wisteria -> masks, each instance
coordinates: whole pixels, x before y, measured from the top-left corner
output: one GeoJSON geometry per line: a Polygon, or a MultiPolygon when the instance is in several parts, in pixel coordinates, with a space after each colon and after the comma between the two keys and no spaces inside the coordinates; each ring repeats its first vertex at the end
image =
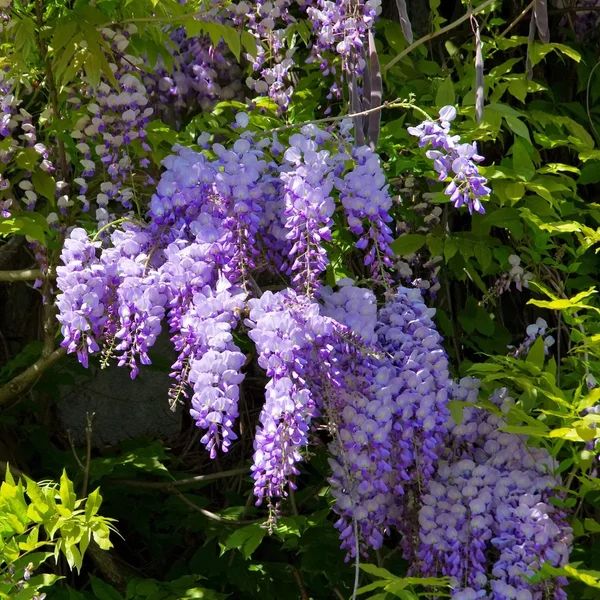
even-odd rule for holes
{"type": "Polygon", "coordinates": [[[335,206],[331,193],[333,186],[333,177],[331,161],[327,150],[319,150],[317,142],[300,134],[293,134],[290,139],[290,147],[285,153],[284,158],[290,165],[289,170],[284,170],[281,176],[284,183],[285,226],[288,231],[286,238],[293,242],[289,253],[294,259],[289,271],[295,273],[292,282],[310,294],[327,265],[327,254],[321,242],[331,241],[332,216],[335,206]]]}
{"type": "MultiPolygon", "coordinates": [[[[544,449],[528,446],[526,437],[500,431],[506,423],[505,416],[515,402],[504,388],[495,391],[490,400],[499,408],[499,415],[468,405],[464,408],[462,422],[454,427],[435,476],[430,482],[423,496],[423,505],[419,512],[419,536],[418,559],[413,570],[429,575],[443,574],[451,577],[455,583],[453,597],[462,600],[489,598],[494,600],[517,599],[566,598],[564,578],[554,579],[551,592],[545,584],[533,585],[527,581],[546,560],[556,567],[567,563],[572,535],[563,512],[551,503],[560,480],[554,475],[557,464],[544,449]]],[[[478,401],[479,385],[476,380],[465,378],[451,388],[453,397],[470,403],[478,401]]]]}
{"type": "Polygon", "coordinates": [[[546,335],[548,328],[547,322],[543,318],[538,318],[535,323],[528,325],[526,329],[526,337],[520,345],[516,349],[509,345],[509,349],[513,349],[512,355],[517,358],[526,353],[531,347],[538,337],[542,336],[544,344],[544,351],[547,355],[551,346],[556,342],[552,335],[546,335]]]}
{"type": "MultiPolygon", "coordinates": [[[[263,562],[275,538],[256,548],[265,533],[279,537],[301,568],[288,565],[301,597],[357,597],[364,593],[461,600],[566,600],[597,575],[588,556],[600,527],[592,510],[598,482],[598,397],[597,298],[593,295],[596,159],[598,72],[576,39],[597,42],[595,0],[548,8],[543,1],[501,11],[492,1],[459,7],[431,4],[423,16],[414,2],[370,0],[144,1],[64,4],[0,2],[0,218],[0,284],[41,299],[38,323],[22,356],[9,356],[21,340],[2,333],[0,407],[15,405],[59,359],[91,369],[124,368],[125,378],[144,380],[144,370],[164,372],[164,404],[183,427],[168,444],[204,480],[220,478],[207,507],[171,486],[174,502],[210,520],[214,546],[263,562]],[[333,536],[345,566],[336,581],[324,569],[303,577],[305,549],[332,552],[323,532],[333,536]],[[558,59],[579,63],[564,94],[548,94],[558,59]],[[452,31],[462,46],[427,45],[427,18],[434,34],[452,31]],[[488,120],[472,119],[473,98],[486,89],[488,120]],[[565,24],[569,43],[547,44],[550,27],[565,24]],[[498,59],[482,84],[481,52],[498,59]],[[529,38],[523,36],[523,14],[531,12],[529,38]],[[513,24],[501,35],[493,35],[502,18],[513,24]],[[475,53],[476,69],[457,67],[475,53]],[[230,527],[249,524],[231,536],[230,527]],[[479,26],[487,29],[482,48],[479,26]]],[[[247,581],[223,584],[222,595],[270,595],[259,573],[250,570],[247,581]]],[[[5,582],[25,592],[39,567],[7,563],[5,582]]],[[[74,502],[63,478],[52,501],[59,511],[74,502]]],[[[89,419],[87,462],[96,460],[95,436],[89,419]]],[[[79,499],[89,495],[91,473],[87,467],[79,499]]],[[[37,528],[13,553],[37,543],[37,528]]]]}
{"type": "MultiPolygon", "coordinates": [[[[92,240],[83,229],[73,229],[64,247],[58,277],[58,307],[65,347],[87,366],[90,355],[100,354],[104,365],[113,358],[136,378],[141,365],[151,362],[151,349],[166,323],[177,358],[172,367],[171,406],[189,399],[191,417],[202,432],[201,442],[212,457],[231,450],[237,439],[238,406],[253,353],[242,352],[241,337],[251,343],[267,381],[255,436],[252,471],[256,501],[269,507],[268,527],[273,529],[314,439],[326,435],[337,528],[347,560],[380,548],[394,529],[402,535],[401,547],[415,574],[452,577],[455,597],[463,600],[490,592],[492,598],[541,598],[538,589],[515,575],[524,563],[531,574],[541,565],[538,550],[555,566],[563,563],[569,548],[569,533],[562,515],[548,504],[558,481],[552,477],[553,461],[518,437],[498,431],[503,422],[493,414],[466,408],[463,424],[453,427],[449,406],[450,400],[478,401],[478,383],[452,383],[448,358],[434,322],[435,309],[427,306],[417,281],[409,288],[398,284],[406,275],[394,272],[390,247],[393,204],[378,155],[365,146],[348,151],[347,124],[325,130],[309,125],[290,135],[284,145],[275,135],[261,138],[247,130],[243,115],[235,121],[241,133],[230,147],[201,139],[202,152],[178,145],[164,161],[165,170],[150,200],[145,222],[129,215],[109,233],[92,240]],[[330,260],[328,249],[339,214],[347,219],[353,243],[381,296],[349,279],[338,279],[336,287],[324,284],[330,260]],[[265,282],[282,279],[285,283],[279,291],[261,290],[265,282]],[[536,487],[525,490],[522,480],[535,474],[536,487]],[[501,508],[502,498],[509,498],[508,508],[501,508]],[[512,531],[518,519],[520,533],[512,531]]],[[[440,261],[432,258],[428,267],[435,286],[440,261]]],[[[552,583],[560,599],[562,579],[552,583]]]]}
{"type": "Polygon", "coordinates": [[[243,100],[242,85],[242,70],[223,42],[214,46],[207,34],[188,38],[185,28],[177,28],[169,36],[175,46],[174,50],[170,48],[173,63],[169,70],[162,58],[158,58],[158,63],[150,73],[144,73],[143,80],[152,105],[161,116],[165,122],[172,122],[176,127],[180,127],[184,119],[198,110],[209,111],[219,100],[243,100]]]}
{"type": "Polygon", "coordinates": [[[357,248],[368,249],[366,264],[371,265],[371,273],[375,279],[385,280],[385,268],[391,266],[393,253],[390,247],[392,240],[391,231],[388,225],[392,220],[389,213],[392,203],[379,158],[370,148],[364,146],[354,149],[353,157],[356,161],[356,167],[345,175],[343,179],[337,181],[336,184],[340,192],[340,199],[346,213],[350,231],[359,237],[357,248]]]}
{"type": "Polygon", "coordinates": [[[307,13],[312,23],[316,38],[313,48],[311,60],[318,60],[321,71],[326,75],[331,71],[335,74],[335,68],[326,57],[332,49],[340,57],[343,70],[350,71],[356,68],[360,72],[364,66],[363,49],[367,40],[367,31],[372,27],[381,8],[381,0],[352,0],[348,2],[335,2],[328,0],[317,0],[314,5],[307,8],[307,13]]]}
{"type": "Polygon", "coordinates": [[[432,150],[427,150],[426,155],[433,163],[435,171],[439,174],[439,180],[443,182],[450,180],[445,189],[445,194],[449,196],[455,207],[467,206],[470,214],[474,211],[481,213],[486,213],[481,200],[490,194],[490,190],[487,186],[487,180],[480,172],[476,163],[483,161],[484,157],[478,154],[476,143],[460,143],[460,136],[450,134],[451,122],[458,116],[455,108],[451,106],[446,106],[439,111],[439,119],[435,121],[426,121],[417,126],[407,128],[410,134],[419,138],[419,147],[426,147],[431,146],[432,150]]]}

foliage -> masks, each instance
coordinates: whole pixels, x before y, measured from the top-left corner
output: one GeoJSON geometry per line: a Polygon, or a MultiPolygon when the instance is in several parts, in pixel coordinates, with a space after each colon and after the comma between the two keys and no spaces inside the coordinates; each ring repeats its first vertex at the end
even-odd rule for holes
{"type": "MultiPolygon", "coordinates": [[[[472,18],[438,36],[450,16],[441,2],[429,2],[430,43],[414,45],[405,2],[397,2],[401,22],[376,16],[377,2],[355,2],[357,21],[346,21],[339,2],[287,3],[256,3],[235,3],[218,9],[201,2],[39,1],[0,3],[2,51],[0,157],[0,237],[26,236],[39,270],[31,280],[50,308],[60,290],[61,338],[53,310],[44,315],[43,340],[33,340],[0,368],[0,427],[18,432],[12,451],[40,483],[7,475],[0,491],[0,597],[35,598],[43,588],[49,599],[310,598],[369,598],[470,597],[456,574],[434,566],[430,578],[421,562],[434,545],[418,537],[427,515],[420,503],[444,478],[435,470],[478,445],[464,433],[475,418],[497,424],[488,438],[515,440],[551,469],[553,490],[538,488],[550,516],[564,515],[572,532],[570,563],[547,560],[517,580],[541,598],[559,581],[571,599],[599,597],[600,480],[597,473],[600,393],[600,305],[597,299],[600,161],[600,77],[597,40],[573,14],[540,16],[544,2],[508,8],[504,3],[476,3],[472,18]],[[166,246],[175,239],[134,238],[164,229],[179,189],[161,192],[171,176],[180,182],[189,166],[173,160],[192,153],[214,174],[226,173],[253,151],[264,166],[249,187],[282,186],[292,242],[304,243],[294,226],[293,177],[312,177],[320,195],[319,236],[306,243],[320,251],[325,288],[320,301],[347,330],[327,343],[341,347],[351,333],[368,340],[371,301],[384,337],[390,283],[418,289],[436,316],[428,322],[408,295],[396,300],[405,315],[413,309],[437,341],[442,333],[447,366],[435,385],[449,392],[433,413],[444,417],[438,436],[446,445],[434,458],[393,454],[394,469],[407,468],[400,518],[371,506],[361,536],[360,585],[356,590],[354,560],[345,563],[339,533],[349,554],[354,554],[353,510],[342,505],[353,481],[343,472],[345,447],[335,436],[357,429],[353,418],[314,415],[310,452],[301,427],[294,434],[294,459],[281,472],[256,460],[250,480],[253,430],[259,425],[256,451],[280,421],[258,415],[281,375],[275,358],[288,339],[276,328],[284,322],[295,332],[309,303],[294,312],[281,293],[270,303],[244,298],[298,276],[307,297],[322,283],[316,273],[285,264],[292,245],[249,217],[239,243],[255,250],[237,259],[235,270],[252,272],[243,289],[219,290],[220,308],[194,330],[206,342],[189,361],[181,318],[202,315],[218,295],[201,287],[168,316],[183,285],[175,278],[159,312],[144,314],[148,328],[130,324],[138,301],[122,292],[132,280],[110,269],[136,258],[143,293],[164,282],[166,246]],[[71,358],[42,371],[64,337],[84,363],[104,346],[101,363],[115,356],[137,373],[135,359],[178,376],[166,404],[192,396],[193,419],[208,431],[202,441],[214,455],[219,445],[230,452],[211,464],[191,426],[168,448],[163,440],[133,440],[108,448],[73,450],[44,411],[58,399],[60,384],[79,371],[71,358]],[[458,202],[448,184],[460,172],[434,164],[442,159],[414,138],[418,124],[442,111],[463,143],[477,142],[484,192],[458,202]],[[236,353],[230,368],[246,376],[229,387],[211,379],[241,411],[241,428],[232,423],[237,409],[219,402],[225,423],[215,434],[202,410],[205,384],[217,360],[200,362],[209,352],[236,353]],[[349,188],[364,183],[368,152],[374,153],[390,188],[381,185],[392,219],[369,230],[351,204],[349,188]],[[366,111],[349,122],[318,122],[312,130],[322,151],[348,150],[334,166],[291,164],[286,150],[299,147],[297,134],[306,121],[366,111]],[[83,252],[96,276],[97,312],[85,337],[63,303],[78,283],[91,290],[83,252]],[[157,317],[167,316],[181,360],[174,367],[152,351],[157,317]],[[124,567],[118,581],[83,556],[92,540],[124,567]],[[372,294],[354,302],[358,316],[348,325],[340,299],[347,277],[372,294]],[[102,488],[79,500],[65,472],[102,488]],[[205,333],[227,319],[227,348],[205,333]],[[391,248],[375,271],[365,260],[369,250],[391,248]],[[121,294],[121,322],[102,312],[121,294]],[[16,380],[48,396],[12,394],[16,380]],[[268,509],[254,506],[253,491],[267,499],[268,509]],[[137,253],[120,250],[133,242],[147,245],[137,253]],[[115,521],[123,539],[107,541],[115,521]],[[230,154],[243,138],[257,144],[230,154]],[[498,406],[498,389],[515,401],[498,406]],[[447,378],[472,387],[460,392],[447,378]],[[338,208],[325,214],[329,196],[338,208]]],[[[312,368],[286,370],[285,379],[330,385],[340,357],[313,345],[296,359],[312,368]]],[[[358,350],[345,368],[364,374],[389,367],[387,358],[358,350]]],[[[486,588],[483,598],[519,597],[514,590],[486,588]]],[[[196,219],[197,197],[190,193],[182,219],[196,219]]],[[[398,420],[392,448],[401,448],[404,418],[398,420]]],[[[444,153],[461,159],[458,142],[445,142],[444,153]]],[[[314,319],[311,344],[328,326],[314,319]]],[[[500,550],[486,550],[486,560],[499,561],[500,550]]],[[[312,406],[327,407],[315,391],[312,406]]],[[[375,480],[398,483],[379,471],[375,480]]],[[[426,443],[418,425],[413,440],[426,443]]],[[[246,214],[262,214],[259,201],[246,214]]],[[[409,385],[393,391],[400,398],[409,385]]]]}
{"type": "Polygon", "coordinates": [[[2,578],[0,585],[0,598],[26,600],[40,597],[40,589],[49,587],[62,578],[58,575],[47,571],[49,559],[53,557],[57,563],[60,556],[64,556],[70,568],[81,570],[84,555],[92,540],[105,551],[112,547],[109,537],[112,519],[103,517],[97,514],[103,501],[98,488],[85,499],[77,499],[72,482],[63,471],[59,486],[52,483],[36,483],[25,476],[15,481],[8,468],[0,489],[0,574],[2,578]]]}

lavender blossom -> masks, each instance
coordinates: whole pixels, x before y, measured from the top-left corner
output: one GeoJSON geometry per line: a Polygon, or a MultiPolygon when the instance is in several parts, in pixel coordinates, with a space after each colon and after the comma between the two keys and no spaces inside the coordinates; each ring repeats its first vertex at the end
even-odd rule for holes
{"type": "Polygon", "coordinates": [[[434,168],[439,174],[439,181],[446,181],[450,179],[445,191],[457,209],[465,204],[472,215],[473,210],[480,213],[486,213],[480,200],[490,194],[490,189],[486,185],[488,180],[481,175],[476,163],[483,161],[484,157],[478,155],[476,142],[459,144],[460,136],[450,136],[450,123],[456,116],[456,110],[451,106],[446,106],[439,111],[439,120],[434,122],[428,120],[415,127],[409,127],[407,132],[419,138],[419,147],[426,147],[430,145],[434,149],[426,151],[426,156],[433,161],[434,168]]]}

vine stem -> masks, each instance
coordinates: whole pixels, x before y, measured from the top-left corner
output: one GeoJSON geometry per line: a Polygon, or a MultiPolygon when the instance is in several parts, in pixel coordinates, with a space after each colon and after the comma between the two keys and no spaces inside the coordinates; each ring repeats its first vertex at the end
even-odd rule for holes
{"type": "Polygon", "coordinates": [[[90,471],[92,446],[93,420],[95,413],[87,414],[86,439],[86,460],[84,468],[84,477],[82,485],[81,497],[86,498],[88,488],[90,471]]]}
{"type": "Polygon", "coordinates": [[[386,72],[393,66],[412,51],[423,44],[431,40],[452,30],[476,14],[483,11],[498,0],[486,0],[484,3],[477,7],[469,10],[460,18],[437,31],[433,32],[422,37],[414,42],[401,52],[382,68],[386,72]]]}
{"type": "Polygon", "coordinates": [[[136,223],[128,217],[123,217],[111,222],[106,224],[98,230],[92,239],[92,243],[93,242],[97,241],[101,233],[102,233],[109,228],[124,222],[129,222],[136,223]]]}
{"type": "Polygon", "coordinates": [[[42,357],[26,370],[14,378],[7,384],[0,388],[0,406],[5,404],[20,397],[34,385],[47,369],[51,367],[67,353],[65,347],[60,347],[47,356],[42,357]]]}
{"type": "Polygon", "coordinates": [[[218,515],[199,506],[187,498],[184,494],[173,488],[170,492],[180,498],[188,507],[202,514],[206,517],[210,519],[223,524],[238,525],[246,525],[260,523],[263,519],[243,520],[226,519],[218,515]]]}
{"type": "Polygon", "coordinates": [[[44,278],[45,276],[41,269],[23,269],[25,270],[0,271],[0,282],[10,282],[29,281],[33,281],[44,278]]]}
{"type": "Polygon", "coordinates": [[[399,98],[393,101],[385,102],[380,106],[365,110],[360,112],[323,118],[299,123],[291,124],[260,132],[261,135],[277,133],[314,124],[329,123],[357,117],[369,115],[386,109],[399,108],[406,108],[413,109],[429,120],[433,119],[428,113],[413,103],[399,98]]]}
{"type": "Polygon", "coordinates": [[[359,588],[360,570],[360,545],[358,533],[358,522],[355,516],[353,519],[354,532],[355,540],[355,574],[353,591],[352,596],[352,600],[356,600],[358,588],[359,588]]]}
{"type": "Polygon", "coordinates": [[[118,484],[130,487],[137,487],[151,489],[160,489],[193,484],[201,482],[209,481],[247,474],[248,468],[239,468],[232,470],[203,475],[199,475],[189,478],[171,481],[160,481],[156,482],[122,479],[115,479],[109,481],[114,484],[118,484]]]}
{"type": "Polygon", "coordinates": [[[535,0],[532,0],[506,29],[501,33],[499,37],[502,38],[519,23],[534,6],[535,0]]]}

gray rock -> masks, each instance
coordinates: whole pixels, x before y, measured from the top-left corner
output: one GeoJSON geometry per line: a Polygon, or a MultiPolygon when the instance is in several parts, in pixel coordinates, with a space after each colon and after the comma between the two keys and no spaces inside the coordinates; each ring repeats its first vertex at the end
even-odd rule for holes
{"type": "MultiPolygon", "coordinates": [[[[87,415],[94,412],[92,442],[95,448],[115,444],[123,440],[146,436],[167,440],[172,439],[179,435],[181,427],[181,405],[174,413],[170,409],[167,395],[172,380],[169,376],[168,368],[157,368],[153,366],[140,366],[140,372],[135,380],[131,380],[129,369],[114,364],[103,370],[91,365],[75,376],[76,383],[66,388],[58,403],[58,415],[64,429],[69,431],[76,445],[84,443],[86,438],[87,415]]],[[[176,359],[167,335],[162,335],[154,347],[154,357],[161,367],[172,364],[176,359]]]]}

